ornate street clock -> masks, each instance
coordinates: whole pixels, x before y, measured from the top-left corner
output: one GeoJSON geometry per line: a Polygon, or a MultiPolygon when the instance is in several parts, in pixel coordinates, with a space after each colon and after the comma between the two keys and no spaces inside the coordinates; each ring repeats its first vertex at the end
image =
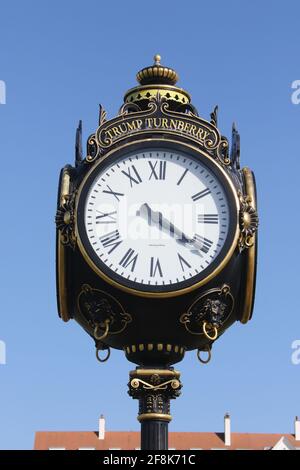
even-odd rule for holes
{"type": "Polygon", "coordinates": [[[187,92],[176,86],[178,77],[175,71],[160,64],[160,57],[156,55],[154,65],[142,70],[136,75],[140,85],[127,92],[118,116],[109,121],[100,105],[98,129],[88,138],[86,157],[81,150],[81,122],[77,130],[75,167],[67,165],[60,174],[57,217],[57,286],[59,314],[64,321],[74,318],[95,341],[99,361],[107,360],[111,348],[123,349],[128,359],[139,366],[131,375],[130,394],[141,400],[140,420],[168,421],[170,417],[165,406],[166,396],[158,401],[163,389],[170,399],[180,392],[179,374],[169,367],[183,358],[185,352],[195,349],[202,363],[210,359],[213,342],[236,320],[246,323],[252,316],[255,288],[257,215],[255,182],[252,170],[240,167],[239,135],[234,125],[230,153],[227,139],[221,135],[217,127],[217,106],[207,121],[199,116],[187,92]],[[153,393],[144,400],[145,382],[153,393]],[[208,352],[208,359],[203,358],[202,351],[208,352]]]}

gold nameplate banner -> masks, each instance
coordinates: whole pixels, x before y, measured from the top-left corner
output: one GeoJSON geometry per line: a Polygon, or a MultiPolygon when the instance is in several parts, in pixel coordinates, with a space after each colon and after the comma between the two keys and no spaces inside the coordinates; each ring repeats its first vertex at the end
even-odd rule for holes
{"type": "Polygon", "coordinates": [[[95,133],[91,135],[88,141],[88,152],[87,161],[91,162],[104,153],[114,145],[124,140],[133,140],[152,136],[156,133],[162,133],[170,135],[183,137],[196,143],[206,151],[226,165],[230,164],[228,153],[228,141],[219,132],[214,124],[203,119],[194,114],[189,109],[185,116],[182,112],[170,111],[168,102],[159,96],[148,103],[148,109],[144,111],[140,111],[136,105],[126,104],[122,107],[119,116],[109,121],[102,122],[95,133]],[[131,106],[136,106],[137,110],[132,112],[131,106]]]}

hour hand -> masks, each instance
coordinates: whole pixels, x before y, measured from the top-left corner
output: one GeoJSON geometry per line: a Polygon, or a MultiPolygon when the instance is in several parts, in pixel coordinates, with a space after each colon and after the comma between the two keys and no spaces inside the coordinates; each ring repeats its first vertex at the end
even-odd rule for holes
{"type": "Polygon", "coordinates": [[[178,229],[174,224],[164,217],[161,212],[157,211],[152,211],[151,207],[146,203],[144,203],[137,212],[137,215],[147,219],[149,225],[155,224],[159,226],[160,229],[168,233],[170,236],[175,238],[176,242],[190,249],[192,253],[202,256],[199,250],[201,249],[202,245],[197,242],[195,238],[191,238],[185,234],[182,230],[178,229]]]}
{"type": "Polygon", "coordinates": [[[172,237],[176,236],[177,237],[187,239],[184,233],[179,229],[171,222],[163,216],[161,212],[157,211],[153,211],[150,206],[146,203],[144,203],[137,212],[137,215],[142,217],[146,219],[149,225],[158,225],[159,229],[166,232],[172,237]]]}
{"type": "Polygon", "coordinates": [[[137,210],[136,215],[141,217],[147,219],[148,224],[151,225],[152,218],[153,214],[153,212],[149,205],[147,203],[143,203],[140,208],[137,210]]]}

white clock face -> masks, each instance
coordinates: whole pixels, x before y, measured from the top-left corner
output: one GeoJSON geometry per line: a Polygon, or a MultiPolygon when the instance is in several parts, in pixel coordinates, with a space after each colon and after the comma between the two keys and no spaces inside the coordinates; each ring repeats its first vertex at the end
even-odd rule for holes
{"type": "Polygon", "coordinates": [[[100,166],[94,173],[86,195],[83,208],[84,228],[89,252],[92,256],[94,263],[110,277],[122,285],[143,291],[174,291],[196,282],[203,277],[219,255],[227,238],[230,222],[230,212],[229,203],[223,185],[214,172],[199,159],[185,153],[163,148],[145,148],[145,149],[129,153],[114,161],[100,166]]]}

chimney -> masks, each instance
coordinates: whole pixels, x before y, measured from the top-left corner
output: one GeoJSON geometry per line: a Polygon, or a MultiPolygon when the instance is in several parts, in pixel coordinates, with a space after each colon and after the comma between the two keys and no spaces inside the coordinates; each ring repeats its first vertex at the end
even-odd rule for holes
{"type": "Polygon", "coordinates": [[[104,440],[105,436],[105,419],[103,415],[101,415],[99,421],[99,433],[98,437],[100,440],[104,440]]]}
{"type": "Polygon", "coordinates": [[[230,416],[227,412],[224,417],[224,440],[225,446],[231,446],[231,425],[230,416]]]}
{"type": "Polygon", "coordinates": [[[300,441],[300,420],[298,416],[296,416],[295,419],[295,439],[296,441],[300,441]]]}

